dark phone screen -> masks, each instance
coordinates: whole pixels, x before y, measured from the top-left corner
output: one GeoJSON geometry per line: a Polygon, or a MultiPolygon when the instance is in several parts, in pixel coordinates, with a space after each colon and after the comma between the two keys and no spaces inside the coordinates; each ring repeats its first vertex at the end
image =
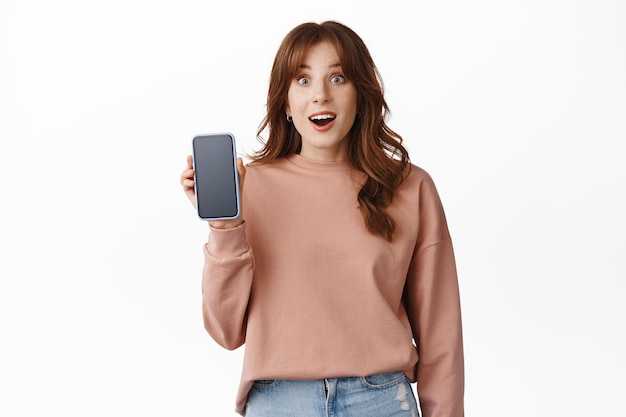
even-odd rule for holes
{"type": "Polygon", "coordinates": [[[200,218],[205,219],[233,218],[237,216],[239,209],[237,189],[237,180],[235,160],[235,145],[233,136],[229,134],[217,134],[215,135],[202,135],[194,137],[193,142],[195,185],[198,213],[200,218]]]}

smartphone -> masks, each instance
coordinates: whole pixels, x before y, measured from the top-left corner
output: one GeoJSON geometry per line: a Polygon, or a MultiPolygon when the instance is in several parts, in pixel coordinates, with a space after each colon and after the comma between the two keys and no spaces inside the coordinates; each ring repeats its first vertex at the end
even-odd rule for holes
{"type": "Polygon", "coordinates": [[[235,139],[233,134],[227,132],[196,135],[192,141],[195,190],[198,215],[202,220],[225,220],[237,218],[240,213],[240,200],[238,174],[236,164],[237,157],[235,139]]]}

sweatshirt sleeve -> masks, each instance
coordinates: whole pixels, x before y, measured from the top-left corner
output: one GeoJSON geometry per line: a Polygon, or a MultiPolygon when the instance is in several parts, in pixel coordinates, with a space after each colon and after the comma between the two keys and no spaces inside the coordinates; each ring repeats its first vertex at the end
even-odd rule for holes
{"type": "Polygon", "coordinates": [[[450,238],[442,205],[432,180],[428,178],[420,186],[419,223],[418,239],[407,279],[405,301],[418,351],[417,379],[417,390],[424,417],[464,417],[464,363],[459,288],[452,243],[450,238]]]}
{"type": "Polygon", "coordinates": [[[205,260],[202,277],[202,297],[203,317],[205,329],[217,343],[228,349],[235,349],[242,345],[245,341],[247,314],[247,309],[251,288],[253,273],[253,254],[251,248],[246,244],[245,223],[237,227],[230,229],[211,229],[208,240],[204,247],[205,260]]]}

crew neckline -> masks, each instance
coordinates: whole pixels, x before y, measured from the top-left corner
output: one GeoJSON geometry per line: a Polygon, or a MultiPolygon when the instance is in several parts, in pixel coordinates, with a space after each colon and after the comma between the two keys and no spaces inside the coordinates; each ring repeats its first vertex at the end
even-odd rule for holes
{"type": "Polygon", "coordinates": [[[336,171],[349,170],[352,166],[346,161],[321,161],[309,159],[303,157],[299,154],[293,154],[286,157],[289,162],[299,167],[312,170],[323,171],[336,171]]]}

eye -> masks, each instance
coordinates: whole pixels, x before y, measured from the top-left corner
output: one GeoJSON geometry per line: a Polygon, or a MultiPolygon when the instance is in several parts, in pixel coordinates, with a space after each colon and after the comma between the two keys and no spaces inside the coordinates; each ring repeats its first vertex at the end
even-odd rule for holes
{"type": "Polygon", "coordinates": [[[336,84],[341,83],[345,81],[345,78],[343,76],[339,75],[336,75],[331,78],[331,82],[336,84]]]}
{"type": "Polygon", "coordinates": [[[302,85],[306,85],[310,84],[310,80],[308,78],[301,76],[296,79],[297,82],[302,85]]]}

